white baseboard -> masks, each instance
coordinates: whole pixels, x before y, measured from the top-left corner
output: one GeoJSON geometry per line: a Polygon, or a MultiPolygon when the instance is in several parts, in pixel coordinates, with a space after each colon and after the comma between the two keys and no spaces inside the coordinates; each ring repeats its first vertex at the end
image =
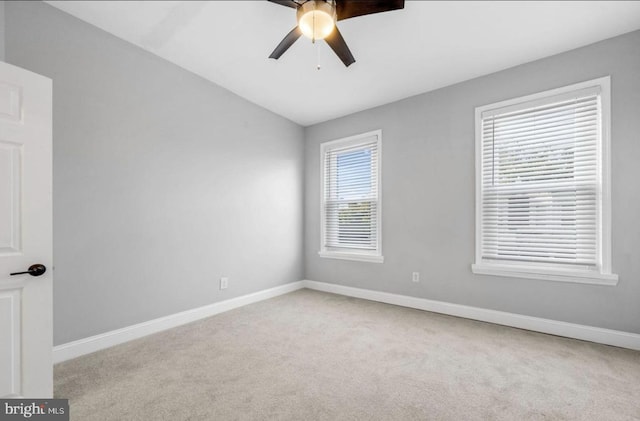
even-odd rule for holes
{"type": "Polygon", "coordinates": [[[305,287],[303,281],[298,281],[280,286],[200,307],[119,329],[56,346],[53,350],[53,360],[54,364],[117,345],[155,333],[205,318],[240,307],[288,293],[305,287]]]}
{"type": "Polygon", "coordinates": [[[640,350],[640,334],[631,333],[546,319],[420,298],[308,280],[303,280],[200,307],[86,338],[56,346],[53,350],[53,362],[58,363],[182,325],[250,304],[305,288],[396,305],[508,326],[555,335],[626,348],[640,350]]]}
{"type": "Polygon", "coordinates": [[[303,280],[304,287],[315,290],[386,303],[481,321],[582,340],[636,350],[640,350],[640,334],[626,332],[570,323],[474,307],[401,295],[320,282],[303,280]]]}

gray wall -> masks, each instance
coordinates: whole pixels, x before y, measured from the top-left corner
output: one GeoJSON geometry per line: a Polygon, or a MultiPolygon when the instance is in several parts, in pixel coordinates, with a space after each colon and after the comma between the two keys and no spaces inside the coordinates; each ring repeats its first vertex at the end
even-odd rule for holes
{"type": "Polygon", "coordinates": [[[0,61],[5,61],[5,2],[0,0],[0,61]]]}
{"type": "Polygon", "coordinates": [[[306,128],[305,235],[305,267],[307,279],[414,296],[558,320],[640,333],[640,190],[638,186],[640,154],[640,32],[635,32],[582,48],[342,118],[306,128]],[[612,75],[612,125],[613,269],[620,277],[619,286],[611,287],[476,275],[469,270],[474,258],[474,107],[599,77],[612,75]],[[382,129],[382,223],[384,264],[377,264],[319,258],[319,143],[375,129],[382,129]],[[411,271],[421,271],[421,282],[417,284],[411,282],[411,271]]]}
{"type": "Polygon", "coordinates": [[[41,2],[7,2],[6,7],[6,54],[8,62],[52,78],[54,82],[54,332],[55,345],[248,293],[302,279],[303,130],[299,126],[155,56],[41,2]],[[219,277],[229,276],[229,289],[218,290],[219,277]]]}

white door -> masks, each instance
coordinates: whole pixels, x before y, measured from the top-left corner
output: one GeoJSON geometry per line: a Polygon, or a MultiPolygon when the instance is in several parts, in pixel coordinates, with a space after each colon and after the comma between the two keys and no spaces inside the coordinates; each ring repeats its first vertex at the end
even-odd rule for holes
{"type": "Polygon", "coordinates": [[[52,371],[52,139],[52,84],[50,79],[0,61],[0,397],[50,398],[53,392],[52,371]],[[11,273],[28,271],[34,264],[42,265],[47,269],[41,276],[36,265],[30,273],[11,275],[11,273]]]}

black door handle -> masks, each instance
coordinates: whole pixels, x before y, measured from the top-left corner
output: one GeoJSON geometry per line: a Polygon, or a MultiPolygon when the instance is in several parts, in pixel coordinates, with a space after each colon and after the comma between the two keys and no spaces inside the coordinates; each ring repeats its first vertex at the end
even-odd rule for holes
{"type": "Polygon", "coordinates": [[[39,276],[45,273],[46,272],[46,268],[44,265],[40,264],[34,264],[29,267],[27,271],[21,272],[10,273],[11,276],[15,275],[28,274],[35,277],[39,276]]]}

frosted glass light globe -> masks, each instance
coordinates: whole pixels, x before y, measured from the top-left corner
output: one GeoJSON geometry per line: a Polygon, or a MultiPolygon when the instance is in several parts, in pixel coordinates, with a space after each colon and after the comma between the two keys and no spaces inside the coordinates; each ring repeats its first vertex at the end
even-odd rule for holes
{"type": "Polygon", "coordinates": [[[323,39],[330,35],[335,26],[336,16],[335,8],[332,2],[328,2],[320,0],[310,0],[305,3],[299,8],[297,13],[298,21],[298,25],[302,33],[307,37],[313,39],[323,39]]]}

